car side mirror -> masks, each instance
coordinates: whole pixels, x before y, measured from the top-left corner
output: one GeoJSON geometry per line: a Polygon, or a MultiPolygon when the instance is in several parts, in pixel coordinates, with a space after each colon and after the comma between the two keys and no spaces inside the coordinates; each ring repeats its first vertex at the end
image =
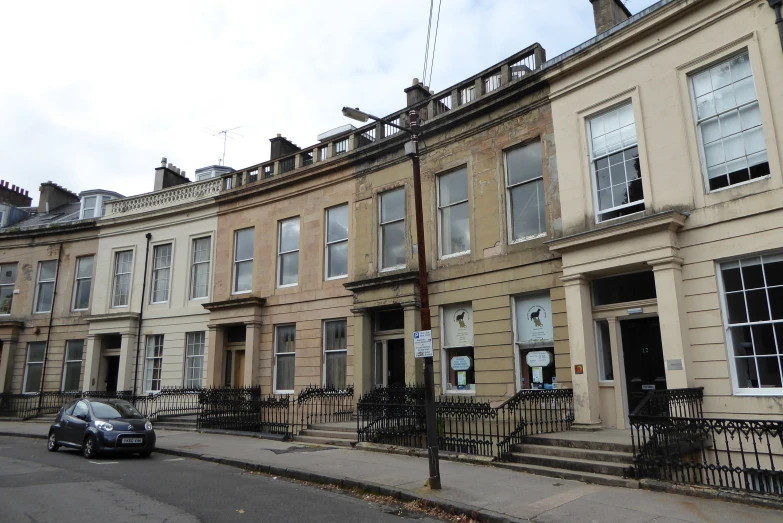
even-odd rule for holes
{"type": "Polygon", "coordinates": [[[80,414],[76,414],[75,417],[81,420],[86,421],[87,419],[87,414],[79,413],[80,414]]]}

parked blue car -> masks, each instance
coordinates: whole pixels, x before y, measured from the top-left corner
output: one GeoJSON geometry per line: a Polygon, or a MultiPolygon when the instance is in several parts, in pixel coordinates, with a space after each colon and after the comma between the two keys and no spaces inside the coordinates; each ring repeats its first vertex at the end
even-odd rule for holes
{"type": "Polygon", "coordinates": [[[136,453],[143,457],[149,457],[155,448],[156,436],[151,423],[128,401],[116,399],[89,399],[83,398],[68,403],[59,412],[49,431],[48,442],[48,450],[54,452],[61,446],[81,449],[83,456],[90,459],[101,453],[136,453]]]}

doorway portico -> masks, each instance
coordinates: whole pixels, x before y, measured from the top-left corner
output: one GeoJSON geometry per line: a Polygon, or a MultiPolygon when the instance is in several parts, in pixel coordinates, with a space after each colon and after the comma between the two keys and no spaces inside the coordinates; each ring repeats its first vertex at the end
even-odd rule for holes
{"type": "Polygon", "coordinates": [[[642,216],[549,242],[550,249],[562,254],[565,292],[573,378],[575,420],[578,425],[627,428],[629,413],[649,390],[664,388],[686,388],[691,380],[689,340],[685,312],[677,232],[684,224],[686,216],[675,210],[648,216],[642,216]]]}

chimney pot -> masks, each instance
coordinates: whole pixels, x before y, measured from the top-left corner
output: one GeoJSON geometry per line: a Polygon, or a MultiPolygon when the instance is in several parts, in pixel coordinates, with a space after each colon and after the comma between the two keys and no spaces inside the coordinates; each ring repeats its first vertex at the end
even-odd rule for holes
{"type": "Polygon", "coordinates": [[[161,162],[161,167],[166,167],[167,161],[167,157],[162,157],[161,162]]]}
{"type": "Polygon", "coordinates": [[[419,79],[415,77],[414,77],[411,85],[414,86],[419,84],[419,79]]]}

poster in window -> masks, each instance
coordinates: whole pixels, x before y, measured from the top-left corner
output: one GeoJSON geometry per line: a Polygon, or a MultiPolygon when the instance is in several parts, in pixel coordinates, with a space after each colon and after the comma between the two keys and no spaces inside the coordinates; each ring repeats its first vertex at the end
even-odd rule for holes
{"type": "Polygon", "coordinates": [[[473,316],[471,304],[458,304],[458,305],[443,306],[444,347],[472,347],[474,342],[473,339],[473,316]]]}
{"type": "Polygon", "coordinates": [[[553,339],[553,334],[551,304],[549,293],[540,293],[540,294],[520,296],[516,300],[517,342],[551,342],[553,339]]]}

